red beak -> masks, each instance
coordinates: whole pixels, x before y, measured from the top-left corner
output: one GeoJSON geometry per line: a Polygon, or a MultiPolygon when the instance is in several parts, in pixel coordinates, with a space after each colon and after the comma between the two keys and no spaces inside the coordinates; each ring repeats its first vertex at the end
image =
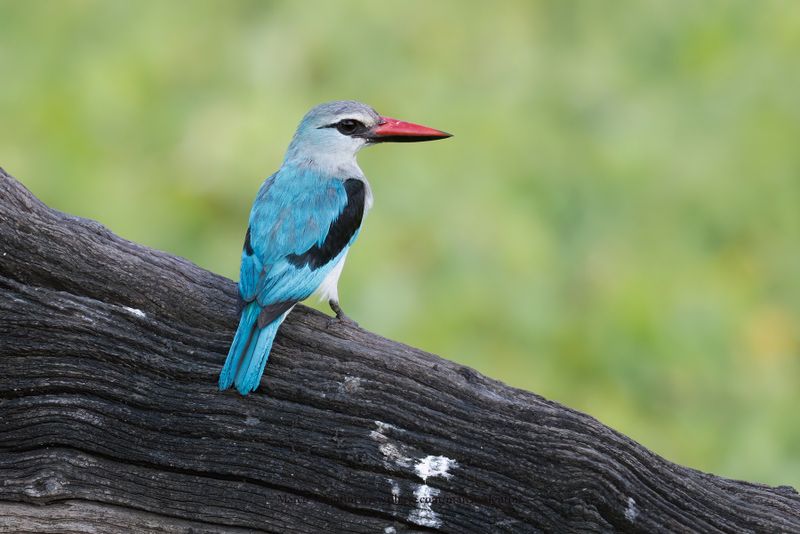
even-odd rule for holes
{"type": "Polygon", "coordinates": [[[438,130],[424,126],[388,117],[381,117],[381,122],[367,133],[367,137],[372,143],[385,142],[415,142],[435,140],[451,137],[451,134],[438,130]]]}

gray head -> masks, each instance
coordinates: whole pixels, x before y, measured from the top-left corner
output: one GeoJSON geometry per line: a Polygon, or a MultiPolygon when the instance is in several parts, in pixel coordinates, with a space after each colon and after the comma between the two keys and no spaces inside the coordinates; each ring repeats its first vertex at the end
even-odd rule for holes
{"type": "Polygon", "coordinates": [[[334,101],[319,105],[310,110],[302,120],[287,151],[285,164],[315,164],[328,167],[339,167],[355,161],[355,156],[360,149],[367,145],[388,141],[407,142],[432,140],[450,137],[450,134],[418,125],[380,116],[371,106],[355,101],[334,101]]]}

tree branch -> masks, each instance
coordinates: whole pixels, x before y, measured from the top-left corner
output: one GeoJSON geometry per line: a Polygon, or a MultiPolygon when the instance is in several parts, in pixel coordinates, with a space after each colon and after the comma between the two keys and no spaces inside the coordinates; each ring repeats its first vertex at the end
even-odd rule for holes
{"type": "Polygon", "coordinates": [[[320,313],[299,306],[281,328],[260,390],[247,397],[216,390],[216,378],[236,326],[236,285],[179,258],[125,241],[97,223],[49,210],[14,179],[0,171],[0,532],[86,530],[188,532],[231,532],[239,529],[273,532],[392,532],[655,531],[750,532],[800,531],[800,496],[790,487],[775,488],[720,478],[670,463],[586,415],[487,378],[466,367],[344,324],[333,325],[320,313]]]}

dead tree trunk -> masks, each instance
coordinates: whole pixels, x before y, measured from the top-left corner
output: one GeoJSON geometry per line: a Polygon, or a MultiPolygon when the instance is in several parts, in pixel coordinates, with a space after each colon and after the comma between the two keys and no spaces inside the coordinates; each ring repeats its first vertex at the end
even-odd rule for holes
{"type": "Polygon", "coordinates": [[[0,170],[0,532],[156,531],[161,532],[388,532],[415,531],[472,532],[685,532],[800,532],[800,498],[796,491],[724,479],[670,463],[586,415],[479,375],[474,370],[352,327],[329,323],[322,314],[299,306],[282,327],[261,388],[249,397],[216,390],[216,379],[237,321],[237,297],[234,283],[179,258],[120,239],[99,224],[48,209],[15,180],[0,170]]]}

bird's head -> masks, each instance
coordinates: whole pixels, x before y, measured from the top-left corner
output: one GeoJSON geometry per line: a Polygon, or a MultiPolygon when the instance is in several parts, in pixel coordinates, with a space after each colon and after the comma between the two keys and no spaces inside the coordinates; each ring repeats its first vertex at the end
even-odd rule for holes
{"type": "Polygon", "coordinates": [[[450,134],[420,125],[381,116],[370,106],[356,101],[334,101],[316,106],[307,113],[301,122],[295,134],[286,156],[287,162],[302,163],[311,162],[333,165],[354,161],[355,154],[365,146],[383,142],[416,142],[448,138],[450,134]]]}

